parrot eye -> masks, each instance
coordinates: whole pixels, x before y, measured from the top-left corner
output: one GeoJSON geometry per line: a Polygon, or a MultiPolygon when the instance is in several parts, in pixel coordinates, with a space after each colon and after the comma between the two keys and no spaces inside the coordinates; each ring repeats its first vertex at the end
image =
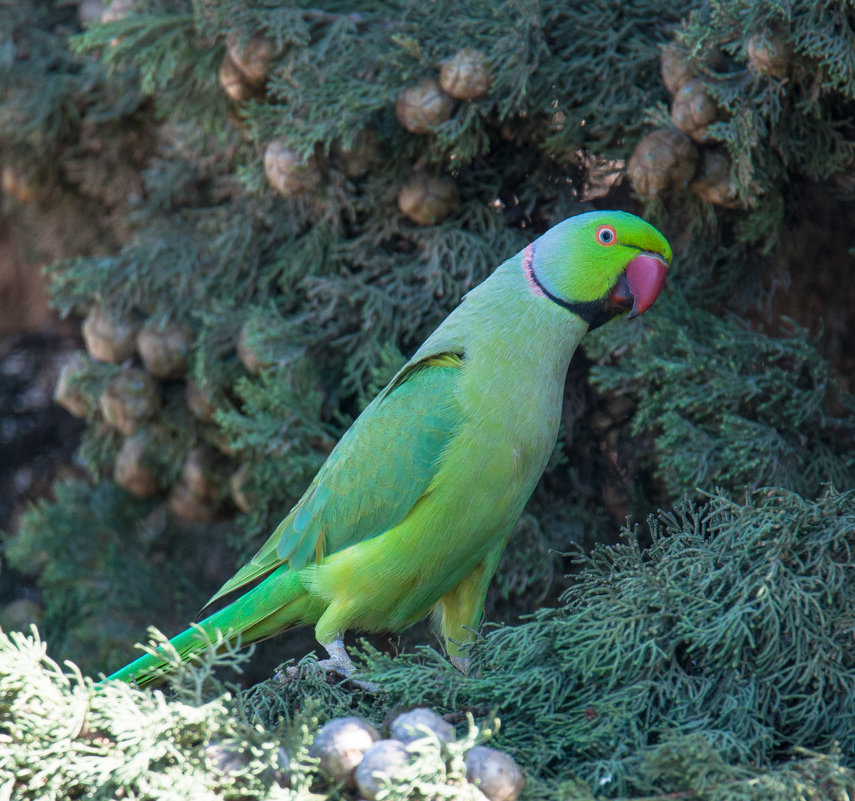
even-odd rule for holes
{"type": "Polygon", "coordinates": [[[613,245],[617,240],[616,232],[613,226],[609,225],[600,225],[596,231],[596,238],[599,243],[605,246],[613,245]]]}

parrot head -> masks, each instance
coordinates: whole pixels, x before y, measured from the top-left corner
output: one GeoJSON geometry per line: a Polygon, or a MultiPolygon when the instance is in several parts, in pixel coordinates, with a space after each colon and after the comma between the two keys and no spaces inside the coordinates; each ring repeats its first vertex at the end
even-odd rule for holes
{"type": "Polygon", "coordinates": [[[617,211],[595,211],[572,217],[553,227],[523,251],[523,263],[532,290],[576,313],[588,322],[590,329],[596,328],[621,313],[629,312],[629,319],[648,310],[659,295],[672,259],[671,247],[662,234],[650,224],[630,213],[617,211]]]}

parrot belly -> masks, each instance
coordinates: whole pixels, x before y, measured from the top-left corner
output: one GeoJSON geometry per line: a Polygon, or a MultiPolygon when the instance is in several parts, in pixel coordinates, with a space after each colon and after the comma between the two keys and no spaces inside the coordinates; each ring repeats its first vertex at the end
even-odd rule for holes
{"type": "Polygon", "coordinates": [[[309,595],[323,599],[328,605],[316,627],[316,638],[323,643],[331,641],[348,629],[400,631],[426,616],[441,599],[482,566],[497,546],[503,547],[546,465],[557,435],[558,415],[547,425],[541,416],[534,438],[530,427],[526,436],[508,436],[508,432],[485,431],[484,417],[463,427],[445,453],[437,476],[403,521],[380,535],[324,557],[322,561],[301,571],[301,579],[309,595]]]}

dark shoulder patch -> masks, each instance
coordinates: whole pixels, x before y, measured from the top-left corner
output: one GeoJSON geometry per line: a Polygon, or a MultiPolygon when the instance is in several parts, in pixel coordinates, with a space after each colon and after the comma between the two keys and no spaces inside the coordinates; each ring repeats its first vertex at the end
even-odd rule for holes
{"type": "Polygon", "coordinates": [[[464,352],[458,352],[446,351],[426,356],[399,373],[398,375],[386,389],[383,396],[387,396],[406,382],[419,372],[430,367],[449,367],[458,368],[462,366],[464,356],[464,352]]]}

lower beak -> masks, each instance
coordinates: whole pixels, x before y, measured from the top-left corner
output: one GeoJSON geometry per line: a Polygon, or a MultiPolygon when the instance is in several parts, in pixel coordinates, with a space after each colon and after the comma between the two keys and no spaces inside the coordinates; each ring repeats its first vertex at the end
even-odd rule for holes
{"type": "Polygon", "coordinates": [[[629,320],[645,312],[655,301],[660,293],[665,281],[668,265],[661,255],[649,252],[642,252],[630,261],[610,295],[610,299],[620,307],[630,309],[629,320]]]}

